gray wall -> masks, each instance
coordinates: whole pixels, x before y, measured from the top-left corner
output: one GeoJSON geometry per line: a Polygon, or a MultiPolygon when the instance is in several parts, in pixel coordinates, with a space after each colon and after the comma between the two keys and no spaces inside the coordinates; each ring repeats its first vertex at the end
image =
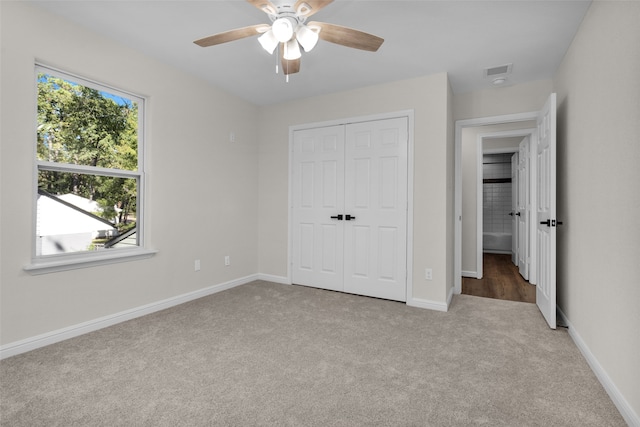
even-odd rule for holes
{"type": "Polygon", "coordinates": [[[258,178],[257,107],[96,34],[20,2],[1,2],[2,59],[1,63],[2,155],[0,168],[2,204],[0,208],[1,258],[0,284],[1,340],[5,344],[75,325],[256,273],[258,266],[257,239],[258,178]],[[34,63],[35,59],[69,72],[149,97],[147,108],[147,218],[149,246],[160,251],[151,259],[35,276],[22,270],[30,262],[32,243],[32,216],[35,201],[32,164],[35,153],[35,119],[36,104],[34,63]],[[201,259],[202,271],[194,272],[194,259],[201,259]],[[232,266],[224,267],[224,257],[232,256],[232,266]],[[236,142],[229,142],[229,131],[236,131],[236,142]]]}
{"type": "Polygon", "coordinates": [[[640,421],[640,237],[640,100],[640,2],[598,2],[592,4],[554,79],[554,89],[558,95],[558,217],[566,223],[558,229],[558,304],[572,324],[574,333],[589,349],[602,370],[613,382],[635,413],[636,423],[640,421]]]}

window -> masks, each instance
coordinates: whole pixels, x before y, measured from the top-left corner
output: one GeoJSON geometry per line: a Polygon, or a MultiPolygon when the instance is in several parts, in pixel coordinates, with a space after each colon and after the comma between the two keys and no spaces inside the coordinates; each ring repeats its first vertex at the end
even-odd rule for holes
{"type": "Polygon", "coordinates": [[[36,66],[37,103],[37,132],[35,161],[37,177],[34,255],[34,262],[27,270],[38,269],[44,265],[69,265],[73,267],[98,260],[111,260],[130,254],[131,250],[142,249],[143,153],[143,135],[144,99],[134,95],[43,66],[36,66]]]}

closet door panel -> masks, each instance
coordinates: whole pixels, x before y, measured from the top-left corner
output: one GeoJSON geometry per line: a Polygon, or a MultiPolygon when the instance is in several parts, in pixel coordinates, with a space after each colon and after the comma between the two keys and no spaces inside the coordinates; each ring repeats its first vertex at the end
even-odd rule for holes
{"type": "Polygon", "coordinates": [[[351,258],[346,260],[349,266],[348,269],[352,273],[352,277],[364,278],[364,279],[368,278],[370,274],[369,270],[370,266],[369,249],[371,246],[371,231],[370,227],[362,225],[355,225],[350,227],[350,231],[352,235],[351,241],[353,242],[354,250],[349,252],[351,258]]]}
{"type": "Polygon", "coordinates": [[[408,122],[406,118],[399,118],[350,124],[346,128],[345,155],[345,213],[353,218],[345,223],[345,279],[344,288],[346,292],[402,301],[406,301],[407,190],[408,122]]]}
{"type": "Polygon", "coordinates": [[[304,130],[294,132],[292,167],[293,200],[292,219],[293,223],[292,262],[292,279],[294,283],[334,290],[343,291],[344,268],[344,254],[343,250],[344,234],[344,222],[333,217],[344,212],[344,126],[329,127],[304,130]]]}

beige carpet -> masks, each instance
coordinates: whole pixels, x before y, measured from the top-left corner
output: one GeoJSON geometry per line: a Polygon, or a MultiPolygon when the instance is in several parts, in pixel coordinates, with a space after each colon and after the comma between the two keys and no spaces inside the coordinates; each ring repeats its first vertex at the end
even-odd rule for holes
{"type": "Polygon", "coordinates": [[[535,305],[459,295],[455,297],[448,313],[412,308],[400,303],[302,287],[255,282],[15,357],[0,362],[0,425],[5,426],[248,426],[256,425],[325,426],[624,426],[624,421],[564,329],[549,330],[535,305]]]}

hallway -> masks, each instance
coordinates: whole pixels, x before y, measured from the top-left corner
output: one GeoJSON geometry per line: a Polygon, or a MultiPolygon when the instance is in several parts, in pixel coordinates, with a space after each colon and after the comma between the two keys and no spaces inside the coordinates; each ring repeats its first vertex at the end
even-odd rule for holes
{"type": "Polygon", "coordinates": [[[519,274],[518,267],[513,264],[511,260],[511,255],[507,254],[493,254],[485,253],[483,256],[483,279],[476,279],[465,277],[462,278],[462,294],[505,300],[534,303],[536,302],[536,287],[528,282],[519,274]]]}

